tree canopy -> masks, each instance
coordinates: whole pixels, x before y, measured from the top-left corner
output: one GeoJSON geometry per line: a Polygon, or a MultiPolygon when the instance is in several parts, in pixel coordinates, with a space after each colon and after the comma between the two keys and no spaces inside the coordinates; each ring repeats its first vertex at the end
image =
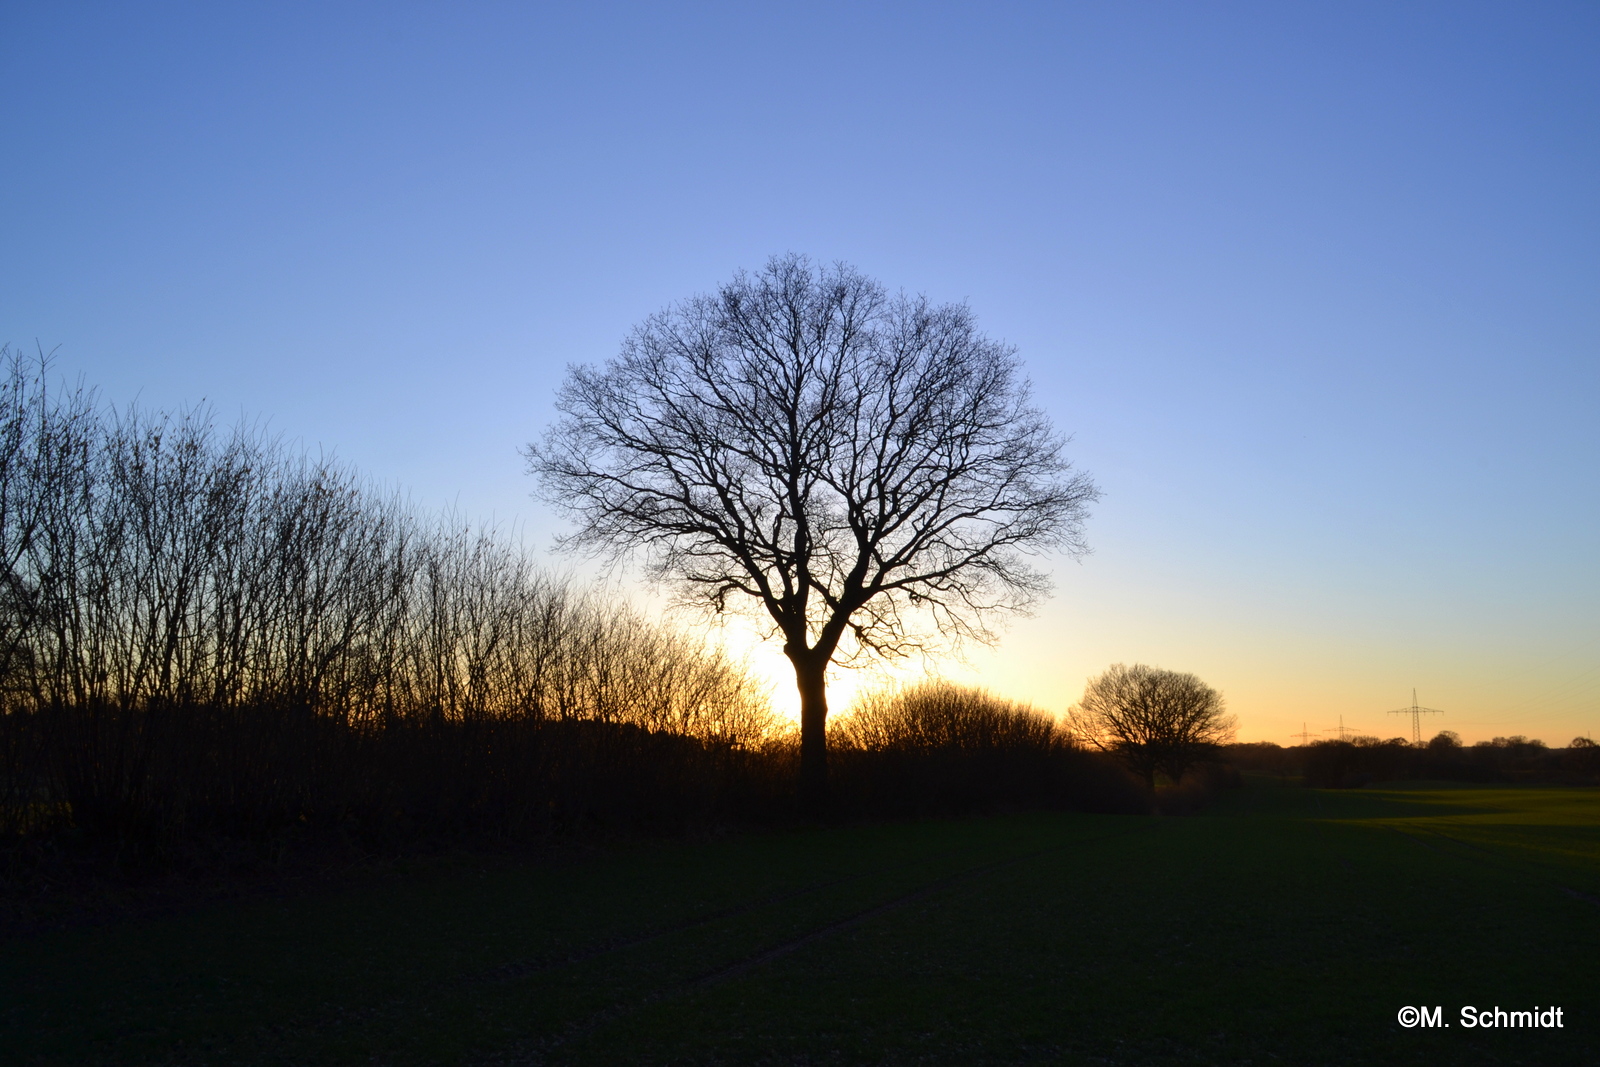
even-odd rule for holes
{"type": "Polygon", "coordinates": [[[1176,784],[1187,770],[1234,736],[1235,719],[1226,713],[1222,696],[1194,675],[1137,664],[1131,667],[1118,663],[1089,681],[1081,698],[1068,715],[1075,733],[1091,744],[1120,758],[1128,767],[1152,785],[1159,770],[1176,784]]]}
{"type": "Polygon", "coordinates": [[[1065,459],[1062,439],[1032,403],[1013,348],[980,334],[968,307],[895,294],[848,266],[815,267],[802,256],[775,257],[757,274],[738,273],[714,294],[693,297],[644,320],[605,365],[573,367],[558,396],[559,419],[526,454],[546,497],[577,520],[566,542],[613,557],[641,557],[654,577],[673,583],[685,599],[721,613],[743,603],[765,614],[795,669],[802,705],[802,791],[819,799],[825,775],[826,667],[837,660],[873,655],[900,656],[929,647],[933,637],[990,639],[993,615],[1025,608],[1048,589],[1047,575],[1033,557],[1048,549],[1083,552],[1082,526],[1098,490],[1065,459]]]}

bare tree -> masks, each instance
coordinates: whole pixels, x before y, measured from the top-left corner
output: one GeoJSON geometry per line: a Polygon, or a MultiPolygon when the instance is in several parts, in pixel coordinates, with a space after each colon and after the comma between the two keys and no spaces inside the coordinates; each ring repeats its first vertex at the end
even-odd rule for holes
{"type": "Polygon", "coordinates": [[[1114,754],[1153,787],[1156,771],[1164,772],[1176,784],[1190,767],[1233,736],[1236,720],[1225,713],[1223,697],[1192,674],[1170,671],[1139,664],[1129,667],[1118,663],[1088,682],[1082,698],[1069,712],[1073,732],[1096,747],[1114,754]]]}
{"type": "Polygon", "coordinates": [[[896,295],[846,265],[820,269],[791,254],[645,320],[606,365],[573,367],[558,397],[562,417],[526,455],[547,499],[571,512],[579,526],[566,542],[618,559],[639,553],[655,578],[676,583],[686,599],[720,613],[741,602],[765,611],[795,671],[801,703],[801,796],[811,811],[821,806],[826,784],[826,671],[831,663],[871,655],[900,656],[924,648],[931,636],[992,639],[986,623],[994,612],[1022,609],[1048,589],[1047,577],[1027,557],[1049,547],[1084,552],[1081,529],[1097,489],[1063,456],[1063,441],[1030,401],[1013,349],[979,334],[969,308],[896,295]]]}

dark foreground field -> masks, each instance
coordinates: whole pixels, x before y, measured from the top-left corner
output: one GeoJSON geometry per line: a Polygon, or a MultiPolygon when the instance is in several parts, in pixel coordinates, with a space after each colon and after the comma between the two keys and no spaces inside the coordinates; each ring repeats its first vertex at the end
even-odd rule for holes
{"type": "Polygon", "coordinates": [[[197,914],[13,939],[0,953],[0,1059],[8,1063],[751,1063],[1600,1064],[1600,792],[1557,788],[1319,791],[1256,782],[1199,817],[1161,818],[1035,814],[956,822],[921,822],[615,848],[557,862],[455,861],[334,891],[216,906],[197,914]],[[1563,1009],[1563,1029],[1463,1029],[1461,1006],[1563,1009]],[[1403,1005],[1442,1006],[1447,1029],[1401,1029],[1395,1018],[1403,1005]]]}

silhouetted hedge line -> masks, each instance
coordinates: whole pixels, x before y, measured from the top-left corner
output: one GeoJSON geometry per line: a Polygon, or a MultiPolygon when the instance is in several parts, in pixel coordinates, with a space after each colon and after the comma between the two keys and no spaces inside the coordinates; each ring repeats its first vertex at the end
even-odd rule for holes
{"type": "Polygon", "coordinates": [[[592,824],[650,828],[723,815],[736,796],[759,795],[774,721],[762,688],[714,647],[540,573],[514,544],[457,522],[422,515],[330,459],[296,453],[248,428],[219,433],[203,411],[174,416],[108,411],[87,390],[49,391],[45,368],[6,354],[0,365],[0,837],[68,832],[158,849],[208,833],[260,838],[302,825],[338,825],[381,836],[407,827],[524,835],[592,824]]]}
{"type": "MultiPolygon", "coordinates": [[[[50,392],[45,367],[0,350],[0,840],[89,839],[151,857],[174,853],[199,840],[281,841],[302,832],[343,834],[370,844],[432,836],[525,839],[595,832],[650,833],[790,819],[798,755],[757,683],[713,646],[538,572],[515,545],[457,522],[422,515],[332,460],[294,452],[248,428],[219,433],[204,411],[172,416],[109,411],[86,389],[50,392]]],[[[950,691],[945,702],[917,697],[877,716],[870,708],[836,733],[834,808],[840,816],[957,812],[1023,804],[1140,811],[1148,801],[1110,764],[1075,749],[1049,719],[981,696],[950,691]]]]}
{"type": "Polygon", "coordinates": [[[155,709],[64,709],[8,717],[6,736],[13,741],[31,730],[38,761],[33,803],[7,827],[13,835],[71,834],[161,853],[193,840],[226,837],[265,842],[298,832],[337,832],[370,847],[420,838],[463,840],[525,840],[582,833],[672,833],[740,817],[780,815],[786,802],[785,759],[762,751],[626,723],[583,720],[416,718],[360,730],[305,708],[261,707],[219,709],[191,707],[155,709]],[[138,750],[134,758],[112,767],[92,757],[113,734],[123,750],[138,750]]]}
{"type": "Polygon", "coordinates": [[[1575,738],[1567,748],[1550,748],[1540,741],[1513,735],[1465,746],[1453,731],[1442,731],[1424,746],[1414,746],[1402,738],[1382,739],[1373,737],[1320,741],[1304,746],[1282,747],[1270,744],[1230,745],[1224,752],[1229,762],[1242,769],[1262,773],[1301,776],[1308,785],[1329,788],[1351,788],[1378,782],[1431,780],[1489,783],[1538,782],[1576,784],[1600,784],[1600,746],[1586,738],[1575,738]]]}

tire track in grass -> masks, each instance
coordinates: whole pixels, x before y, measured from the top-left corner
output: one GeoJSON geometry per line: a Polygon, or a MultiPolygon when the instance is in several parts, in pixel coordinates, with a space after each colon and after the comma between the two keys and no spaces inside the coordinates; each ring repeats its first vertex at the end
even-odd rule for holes
{"type": "Polygon", "coordinates": [[[1392,828],[1401,836],[1438,854],[1475,860],[1514,874],[1533,874],[1534,879],[1575,899],[1600,906],[1600,898],[1593,896],[1550,879],[1537,872],[1536,865],[1518,860],[1494,849],[1474,843],[1436,829],[1426,827],[1392,828]],[[1422,836],[1429,835],[1450,843],[1455,849],[1443,848],[1422,836]]]}
{"type": "Polygon", "coordinates": [[[558,954],[513,961],[470,975],[459,976],[447,983],[453,985],[474,985],[506,982],[569,966],[573,966],[610,954],[628,951],[672,935],[710,925],[868,877],[882,871],[866,871],[821,882],[813,883],[754,901],[729,906],[642,934],[608,939],[564,955],[558,954]]]}
{"type": "Polygon", "coordinates": [[[867,908],[755,955],[692,980],[680,987],[679,993],[708,987],[743,974],[755,968],[792,953],[810,944],[932,895],[958,883],[1059,850],[1066,846],[1055,846],[968,869],[936,880],[906,894],[867,908]]]}
{"type": "Polygon", "coordinates": [[[728,965],[634,999],[613,1004],[568,1027],[560,1033],[514,1046],[478,1062],[495,1067],[518,1067],[545,1063],[550,1053],[656,1003],[716,986],[834,935],[973,879],[1072,847],[1077,847],[1126,835],[1115,833],[1067,842],[967,868],[936,879],[900,895],[858,911],[728,965]]]}
{"type": "MultiPolygon", "coordinates": [[[[905,864],[894,864],[870,869],[784,891],[753,901],[732,905],[642,934],[609,939],[566,955],[554,955],[510,962],[470,975],[460,976],[448,982],[452,985],[469,985],[503,982],[582,963],[608,954],[624,952],[676,934],[708,926],[829,889],[900,870],[905,864]]],[[[922,862],[938,862],[972,852],[977,845],[937,852],[922,858],[922,862]]]]}
{"type": "Polygon", "coordinates": [[[1581,892],[1565,886],[1557,886],[1569,895],[1575,898],[1600,907],[1600,898],[1581,892]]]}
{"type": "MultiPolygon", "coordinates": [[[[337,1009],[298,1023],[294,1028],[300,1035],[325,1034],[342,1029],[357,1028],[405,1012],[410,1006],[442,994],[448,995],[507,984],[525,978],[559,971],[607,956],[621,954],[678,934],[708,927],[774,906],[903,869],[904,863],[880,866],[734,904],[644,932],[603,939],[575,949],[510,961],[479,971],[449,976],[421,985],[406,995],[357,1009],[337,1009]]],[[[972,852],[978,845],[940,851],[918,859],[924,863],[937,863],[972,852]]]]}

